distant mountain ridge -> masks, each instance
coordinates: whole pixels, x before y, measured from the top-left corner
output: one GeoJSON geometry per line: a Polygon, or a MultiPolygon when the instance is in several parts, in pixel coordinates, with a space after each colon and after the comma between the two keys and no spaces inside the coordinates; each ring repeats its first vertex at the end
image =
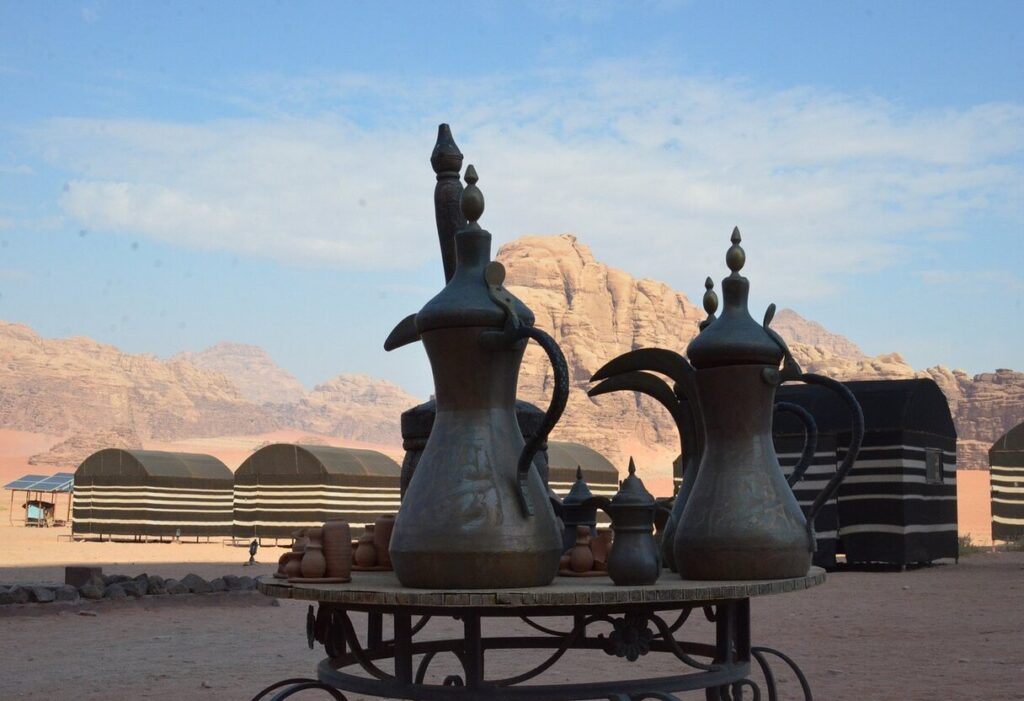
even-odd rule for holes
{"type": "MultiPolygon", "coordinates": [[[[307,391],[295,377],[277,365],[261,347],[224,342],[200,352],[182,352],[166,361],[147,354],[128,354],[87,338],[43,339],[27,326],[0,321],[0,427],[66,437],[49,451],[33,458],[34,463],[72,467],[98,447],[137,447],[147,442],[261,433],[291,427],[322,436],[399,446],[401,412],[423,401],[393,383],[364,375],[342,374],[307,391]]],[[[551,333],[562,347],[568,361],[572,388],[566,410],[552,437],[587,444],[620,463],[636,446],[651,446],[664,458],[678,451],[676,428],[665,410],[649,398],[621,392],[592,399],[586,395],[591,373],[611,358],[632,349],[653,346],[684,350],[706,314],[685,296],[660,281],[638,279],[595,260],[589,248],[570,235],[521,238],[502,247],[495,256],[507,267],[510,289],[535,311],[538,326],[551,333]]],[[[790,310],[780,310],[773,323],[805,370],[824,373],[842,380],[931,377],[946,394],[959,434],[959,465],[964,468],[987,468],[986,450],[1001,434],[1024,419],[1024,373],[1004,369],[972,376],[940,366],[916,371],[897,352],[868,358],[855,343],[790,310]]],[[[550,395],[550,372],[544,352],[530,343],[520,375],[519,396],[545,407],[550,395]]]]}

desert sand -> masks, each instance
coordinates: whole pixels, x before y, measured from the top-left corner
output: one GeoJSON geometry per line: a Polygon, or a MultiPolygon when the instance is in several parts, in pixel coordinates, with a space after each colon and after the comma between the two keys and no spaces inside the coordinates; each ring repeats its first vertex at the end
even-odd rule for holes
{"type": "MultiPolygon", "coordinates": [[[[811,680],[816,698],[843,701],[900,699],[917,700],[984,698],[990,700],[1024,699],[1024,553],[985,552],[928,568],[903,572],[842,572],[830,574],[826,584],[813,590],[757,599],[753,606],[755,643],[778,648],[795,658],[811,680]]],[[[178,699],[247,699],[272,682],[293,676],[311,676],[324,651],[306,648],[304,628],[305,604],[285,601],[276,606],[260,594],[225,594],[86,604],[97,615],[85,617],[57,604],[0,608],[0,699],[108,699],[112,697],[178,699]]],[[[245,549],[218,545],[57,542],[57,530],[0,527],[5,557],[0,580],[59,579],[62,563],[102,563],[107,573],[154,573],[179,577],[190,571],[205,575],[270,573],[276,549],[264,547],[257,567],[243,567],[245,549]]],[[[549,681],[591,679],[600,676],[665,674],[674,669],[671,660],[653,654],[633,664],[594,652],[569,655],[549,672],[549,681]]],[[[534,652],[492,654],[487,660],[489,675],[525,669],[534,652]]],[[[457,624],[435,619],[420,635],[441,637],[455,634],[457,624]]],[[[685,627],[691,639],[707,639],[711,629],[697,616],[685,627]]],[[[437,672],[455,671],[453,660],[438,660],[437,672]]],[[[507,624],[502,633],[523,632],[520,625],[507,624]]]]}

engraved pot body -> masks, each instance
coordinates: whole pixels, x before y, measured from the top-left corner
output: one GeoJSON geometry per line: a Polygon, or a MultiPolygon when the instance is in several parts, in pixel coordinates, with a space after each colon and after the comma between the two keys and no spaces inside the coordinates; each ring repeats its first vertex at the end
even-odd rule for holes
{"type": "Polygon", "coordinates": [[[405,586],[428,588],[473,588],[543,586],[554,580],[562,551],[562,536],[544,484],[535,468],[526,473],[526,490],[533,507],[532,515],[522,513],[517,486],[517,464],[525,444],[515,415],[515,391],[526,340],[498,348],[483,348],[479,336],[494,327],[466,326],[424,331],[421,336],[431,364],[436,396],[436,416],[429,438],[410,481],[391,537],[390,554],[397,578],[405,586]]]}
{"type": "Polygon", "coordinates": [[[754,580],[805,576],[811,564],[812,542],[804,515],[783,474],[774,449],[771,426],[778,371],[774,366],[749,364],[723,366],[696,370],[696,383],[705,431],[704,450],[692,489],[676,529],[673,550],[677,568],[683,579],[708,580],[754,580]]]}
{"type": "Polygon", "coordinates": [[[326,562],[326,576],[332,578],[346,578],[350,576],[353,556],[351,541],[351,534],[350,525],[344,520],[331,520],[326,522],[323,527],[323,552],[326,562]]]}

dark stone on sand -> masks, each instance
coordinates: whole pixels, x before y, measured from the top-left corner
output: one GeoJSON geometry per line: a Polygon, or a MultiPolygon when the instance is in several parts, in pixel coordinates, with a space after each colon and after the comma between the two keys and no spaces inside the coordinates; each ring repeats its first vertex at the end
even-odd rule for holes
{"type": "Polygon", "coordinates": [[[227,586],[225,580],[221,577],[217,577],[209,582],[210,590],[213,592],[220,592],[227,591],[227,586]]]}
{"type": "Polygon", "coordinates": [[[65,569],[65,583],[77,587],[83,586],[95,576],[102,576],[102,568],[98,567],[84,566],[67,566],[65,569]]]}
{"type": "Polygon", "coordinates": [[[240,580],[238,576],[229,574],[228,575],[224,575],[223,579],[227,587],[227,591],[236,591],[241,589],[240,580]]]}
{"type": "Polygon", "coordinates": [[[74,586],[69,584],[65,584],[55,589],[54,593],[57,601],[66,602],[78,602],[80,598],[78,589],[74,586]]]}
{"type": "Polygon", "coordinates": [[[103,575],[103,578],[105,585],[116,584],[131,580],[130,576],[119,574],[114,574],[110,575],[103,575]]]}
{"type": "Polygon", "coordinates": [[[80,594],[84,599],[97,600],[102,599],[104,595],[104,587],[98,584],[94,581],[90,581],[78,589],[80,594]]]}
{"type": "Polygon", "coordinates": [[[44,586],[32,586],[30,589],[32,600],[38,603],[49,603],[55,600],[54,592],[52,588],[44,586]]]}
{"type": "Polygon", "coordinates": [[[158,575],[148,575],[147,592],[148,595],[166,595],[168,592],[164,579],[158,575]]]}
{"type": "Polygon", "coordinates": [[[103,594],[104,598],[115,600],[123,600],[127,599],[128,595],[121,583],[112,583],[107,586],[103,594]]]}
{"type": "Polygon", "coordinates": [[[145,593],[142,589],[137,581],[133,580],[129,580],[112,586],[120,586],[127,595],[136,598],[141,598],[145,593]]]}
{"type": "Polygon", "coordinates": [[[31,593],[27,588],[15,585],[9,590],[8,594],[12,599],[11,603],[28,603],[31,599],[31,593]]]}
{"type": "Polygon", "coordinates": [[[191,593],[208,593],[212,590],[208,581],[193,573],[191,573],[182,578],[181,583],[185,585],[191,593]]]}
{"type": "Polygon", "coordinates": [[[254,590],[256,587],[256,581],[252,577],[246,576],[240,576],[239,579],[240,590],[254,590]]]}
{"type": "Polygon", "coordinates": [[[189,594],[189,588],[180,581],[173,579],[168,579],[165,583],[167,593],[173,595],[189,594]]]}
{"type": "Polygon", "coordinates": [[[134,586],[138,589],[141,596],[144,596],[149,593],[149,584],[148,575],[142,574],[133,579],[134,586]]]}
{"type": "Polygon", "coordinates": [[[4,590],[0,592],[0,605],[10,604],[14,603],[14,599],[10,592],[6,587],[4,590]]]}

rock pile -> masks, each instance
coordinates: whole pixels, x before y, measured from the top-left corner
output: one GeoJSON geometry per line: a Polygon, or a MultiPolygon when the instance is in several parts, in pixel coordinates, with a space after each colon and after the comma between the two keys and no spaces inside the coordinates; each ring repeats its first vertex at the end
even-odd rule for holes
{"type": "Polygon", "coordinates": [[[60,602],[79,603],[85,600],[125,600],[129,598],[137,599],[147,596],[170,596],[177,595],[251,591],[256,588],[255,580],[248,576],[225,575],[208,581],[195,574],[191,573],[180,579],[165,579],[157,575],[140,574],[134,577],[119,574],[105,575],[95,573],[78,587],[71,584],[37,583],[0,584],[0,605],[15,604],[60,602]]]}

